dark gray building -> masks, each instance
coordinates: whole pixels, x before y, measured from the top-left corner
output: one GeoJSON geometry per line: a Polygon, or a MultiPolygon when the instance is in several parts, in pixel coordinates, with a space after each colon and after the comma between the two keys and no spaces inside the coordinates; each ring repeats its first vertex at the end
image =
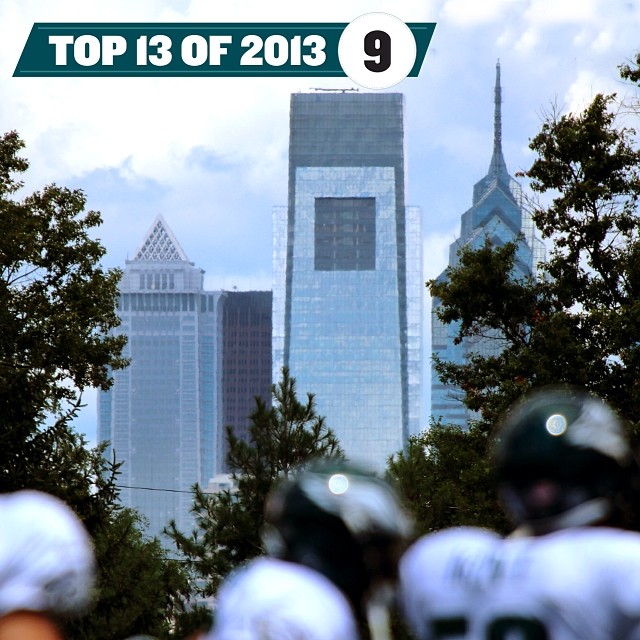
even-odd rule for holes
{"type": "MultiPolygon", "coordinates": [[[[224,292],[223,308],[223,344],[222,367],[223,425],[233,427],[235,435],[244,440],[248,440],[249,417],[256,408],[255,398],[259,397],[271,406],[271,395],[272,357],[271,353],[272,327],[272,293],[268,291],[224,292]]],[[[228,471],[226,457],[228,449],[226,430],[222,430],[221,435],[219,470],[228,471]]]]}

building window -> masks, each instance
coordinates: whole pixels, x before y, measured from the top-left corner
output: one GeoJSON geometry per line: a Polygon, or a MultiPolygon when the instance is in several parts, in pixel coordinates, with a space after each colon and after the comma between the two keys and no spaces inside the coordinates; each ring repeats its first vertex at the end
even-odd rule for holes
{"type": "Polygon", "coordinates": [[[315,199],[315,251],[314,266],[317,271],[375,270],[376,207],[374,197],[352,198],[343,198],[323,197],[315,199]]]}

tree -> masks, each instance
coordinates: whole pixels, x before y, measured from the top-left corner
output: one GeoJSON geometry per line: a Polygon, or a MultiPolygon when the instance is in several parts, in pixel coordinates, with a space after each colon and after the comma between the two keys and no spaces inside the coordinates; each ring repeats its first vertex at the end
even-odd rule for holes
{"type": "Polygon", "coordinates": [[[124,638],[138,634],[150,634],[159,638],[183,638],[201,625],[207,626],[200,610],[193,610],[188,604],[193,591],[190,576],[183,564],[172,558],[157,539],[148,537],[142,533],[144,528],[141,516],[135,510],[122,508],[119,499],[118,479],[120,463],[106,460],[103,455],[106,442],[95,449],[87,449],[83,440],[77,436],[78,441],[58,439],[58,446],[67,457],[66,468],[68,474],[66,486],[53,487],[51,493],[64,494],[66,500],[82,520],[92,538],[97,568],[97,585],[95,603],[85,616],[67,621],[65,625],[66,637],[82,640],[108,640],[124,638]]]}
{"type": "Polygon", "coordinates": [[[104,270],[99,263],[105,252],[99,241],[89,238],[89,231],[102,224],[100,214],[94,211],[84,212],[86,199],[82,191],[50,185],[19,200],[13,199],[24,184],[13,177],[28,170],[28,162],[18,155],[25,144],[14,131],[0,137],[0,358],[0,491],[9,491],[27,486],[52,491],[65,484],[66,457],[82,443],[72,433],[68,426],[81,405],[83,391],[88,387],[107,388],[111,383],[109,370],[127,365],[121,354],[126,338],[109,333],[119,324],[116,308],[120,270],[104,270]]]}
{"type": "Polygon", "coordinates": [[[142,525],[139,514],[130,509],[115,509],[108,518],[99,525],[93,535],[95,551],[99,569],[97,601],[93,609],[84,617],[68,621],[65,628],[66,636],[78,640],[107,640],[124,638],[136,635],[151,635],[158,638],[183,637],[174,634],[173,627],[177,619],[183,619],[186,602],[192,591],[189,576],[179,561],[170,558],[158,540],[147,538],[142,534],[142,525]]]}
{"type": "Polygon", "coordinates": [[[436,373],[444,383],[461,389],[465,404],[479,415],[466,432],[439,425],[411,441],[408,450],[396,458],[390,468],[404,487],[409,502],[423,528],[431,530],[454,524],[481,524],[504,532],[508,523],[488,490],[493,485],[488,459],[490,444],[499,415],[514,401],[532,387],[564,382],[580,385],[602,396],[629,422],[633,434],[640,430],[640,384],[637,378],[640,355],[640,229],[637,212],[640,189],[640,155],[634,139],[635,131],[617,125],[615,96],[597,95],[584,111],[562,115],[553,109],[530,144],[537,157],[523,176],[529,177],[533,196],[528,201],[530,213],[543,238],[553,243],[548,257],[534,277],[515,277],[516,241],[498,247],[487,240],[481,248],[461,247],[458,265],[447,270],[445,279],[426,282],[432,296],[440,299],[439,316],[444,323],[457,323],[457,340],[480,338],[499,341],[493,355],[471,354],[463,365],[434,358],[436,373]]]}
{"type": "Polygon", "coordinates": [[[214,596],[220,583],[233,568],[262,553],[260,534],[264,520],[263,511],[264,500],[275,481],[286,476],[294,469],[319,457],[342,457],[343,453],[333,432],[326,427],[324,418],[316,414],[314,395],[308,392],[305,404],[298,400],[295,380],[290,374],[287,368],[283,368],[281,381],[271,387],[273,401],[270,408],[262,398],[256,397],[256,407],[250,417],[249,438],[247,442],[236,436],[232,427],[227,427],[229,450],[227,461],[237,488],[207,495],[198,485],[194,486],[194,504],[192,510],[196,519],[196,528],[189,536],[177,530],[175,522],[171,522],[166,532],[172,538],[199,580],[199,589],[203,596],[214,596]]]}
{"type": "Polygon", "coordinates": [[[626,63],[619,66],[620,74],[623,79],[627,79],[637,84],[640,83],[640,53],[637,53],[634,58],[631,64],[626,63]]]}
{"type": "Polygon", "coordinates": [[[90,450],[85,439],[73,429],[73,420],[81,407],[83,391],[89,387],[107,388],[111,385],[110,371],[127,365],[121,355],[126,339],[111,332],[120,323],[116,311],[120,270],[104,270],[99,264],[106,250],[88,234],[102,223],[99,212],[84,210],[86,200],[83,192],[51,185],[20,200],[15,199],[24,184],[13,177],[26,171],[29,163],[18,155],[25,145],[14,131],[0,137],[0,347],[0,493],[27,488],[50,492],[65,501],[81,518],[93,540],[99,572],[97,602],[89,616],[67,623],[68,637],[104,640],[145,632],[168,637],[172,621],[182,616],[182,604],[191,587],[183,567],[168,557],[157,541],[143,537],[137,513],[119,508],[117,481],[119,463],[104,459],[104,445],[90,450]]]}
{"type": "Polygon", "coordinates": [[[461,365],[436,360],[436,370],[443,381],[462,388],[467,406],[481,412],[481,419],[491,426],[500,412],[528,388],[548,383],[565,382],[581,385],[601,395],[634,425],[640,422],[640,383],[637,376],[640,359],[640,231],[636,209],[640,195],[640,152],[634,147],[634,131],[616,125],[614,97],[599,94],[582,113],[561,115],[554,111],[545,119],[541,131],[529,143],[538,156],[525,174],[536,197],[530,201],[532,218],[544,238],[554,241],[548,260],[541,266],[543,278],[513,279],[515,244],[496,247],[488,243],[478,251],[462,248],[459,267],[448,269],[446,282],[428,281],[430,292],[442,301],[441,317],[445,322],[460,321],[458,339],[474,335],[497,334],[505,346],[497,356],[475,356],[461,365]],[[542,195],[553,197],[548,205],[541,202],[542,195]]]}
{"type": "Polygon", "coordinates": [[[509,529],[508,520],[498,501],[491,472],[487,433],[481,424],[474,424],[466,431],[457,426],[433,422],[428,429],[417,435],[410,436],[406,448],[391,458],[386,471],[395,482],[415,522],[416,534],[420,535],[455,526],[479,526],[506,533],[509,529]]]}

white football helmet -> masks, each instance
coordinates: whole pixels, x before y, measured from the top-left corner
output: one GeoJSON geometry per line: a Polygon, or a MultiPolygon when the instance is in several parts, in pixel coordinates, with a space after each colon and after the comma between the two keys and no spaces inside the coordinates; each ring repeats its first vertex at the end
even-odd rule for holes
{"type": "Polygon", "coordinates": [[[0,495],[0,616],[19,610],[40,611],[64,616],[82,613],[92,601],[95,577],[95,564],[92,546],[89,536],[80,520],[64,502],[47,494],[35,491],[26,490],[0,495]]]}

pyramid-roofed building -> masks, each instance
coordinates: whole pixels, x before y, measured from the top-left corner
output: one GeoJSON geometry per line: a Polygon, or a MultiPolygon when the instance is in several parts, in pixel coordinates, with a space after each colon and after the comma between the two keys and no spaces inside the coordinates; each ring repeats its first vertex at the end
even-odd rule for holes
{"type": "Polygon", "coordinates": [[[122,322],[118,331],[129,336],[124,355],[132,359],[129,368],[114,372],[114,386],[99,396],[99,440],[110,442],[108,454],[114,453],[117,460],[123,462],[119,479],[122,504],[137,509],[149,522],[149,533],[158,536],[171,520],[175,520],[180,530],[188,533],[193,527],[191,487],[197,483],[206,488],[211,478],[226,471],[226,425],[233,426],[242,438],[257,395],[269,401],[271,377],[271,291],[205,291],[203,284],[204,272],[190,261],[164,218],[158,215],[131,260],[127,260],[120,287],[119,312],[122,322]]]}
{"type": "Polygon", "coordinates": [[[138,248],[135,253],[134,261],[153,262],[167,262],[178,261],[189,262],[189,261],[172,231],[165,221],[162,215],[159,214],[144,239],[142,243],[138,248]]]}

